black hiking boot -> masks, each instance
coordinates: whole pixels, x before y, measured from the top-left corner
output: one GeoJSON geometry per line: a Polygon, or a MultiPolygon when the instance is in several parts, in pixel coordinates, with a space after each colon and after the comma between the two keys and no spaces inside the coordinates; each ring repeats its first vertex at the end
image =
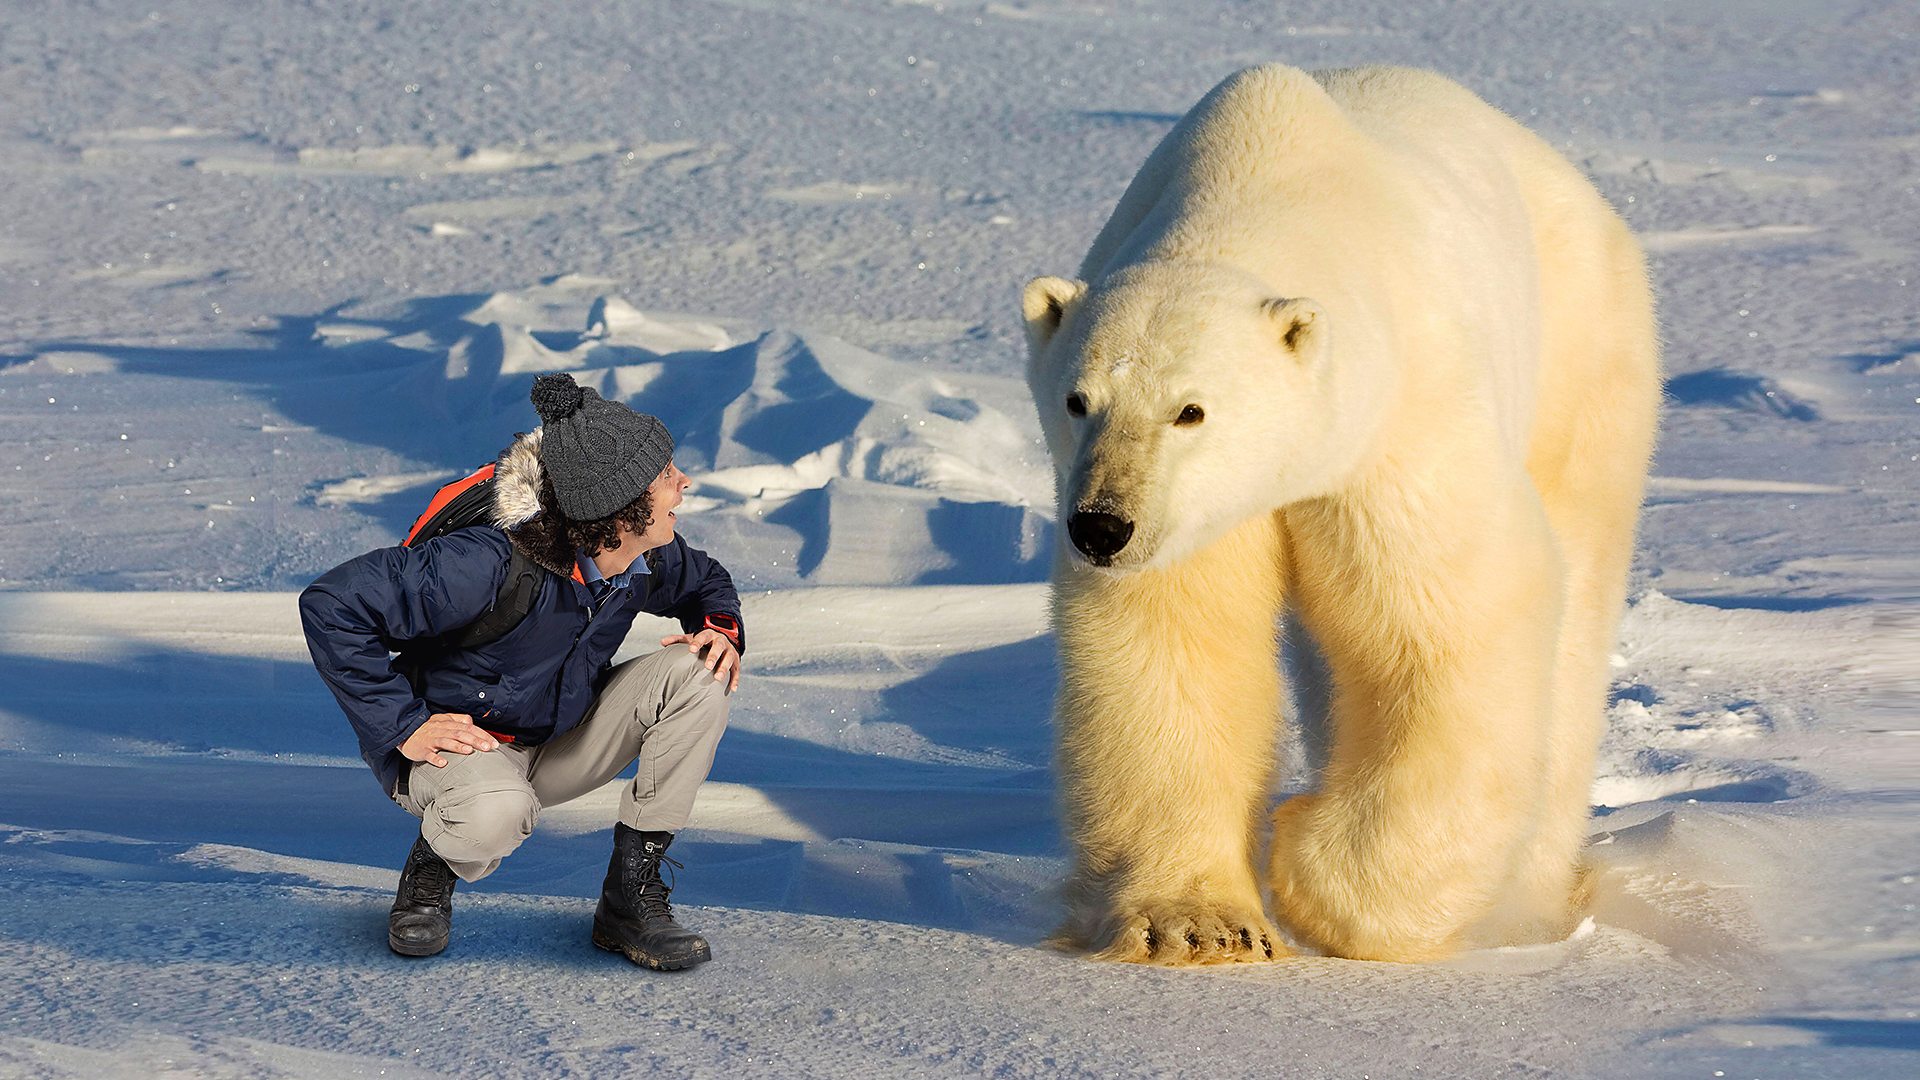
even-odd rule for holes
{"type": "Polygon", "coordinates": [[[421,837],[416,839],[401,872],[397,894],[389,916],[389,944],[392,951],[404,956],[421,957],[434,955],[442,951],[449,942],[453,892],[457,880],[453,871],[421,837]]]}
{"type": "Polygon", "coordinates": [[[594,919],[592,937],[595,946],[624,955],[634,963],[657,970],[680,970],[711,960],[711,950],[705,938],[676,924],[668,899],[671,887],[662,877],[662,862],[680,869],[683,865],[664,855],[672,834],[642,833],[618,822],[615,826],[614,850],[594,919]]]}

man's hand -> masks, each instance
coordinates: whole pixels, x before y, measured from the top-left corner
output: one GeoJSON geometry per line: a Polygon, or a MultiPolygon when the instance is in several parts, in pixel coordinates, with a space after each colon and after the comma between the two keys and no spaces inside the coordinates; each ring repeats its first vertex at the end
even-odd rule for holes
{"type": "Polygon", "coordinates": [[[685,643],[697,657],[704,652],[703,661],[718,681],[726,681],[729,694],[738,687],[740,675],[740,655],[731,640],[717,630],[706,628],[694,634],[673,635],[660,639],[662,647],[685,643]]]}
{"type": "Polygon", "coordinates": [[[493,751],[500,745],[498,741],[475,725],[472,717],[466,714],[435,713],[397,748],[410,761],[429,763],[437,768],[445,768],[449,762],[438,752],[443,750],[466,755],[479,751],[493,751]]]}

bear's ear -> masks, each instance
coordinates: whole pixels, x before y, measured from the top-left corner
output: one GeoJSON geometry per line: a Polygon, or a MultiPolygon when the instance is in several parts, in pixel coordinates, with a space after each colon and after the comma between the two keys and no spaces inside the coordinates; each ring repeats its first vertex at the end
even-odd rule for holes
{"type": "Polygon", "coordinates": [[[1324,313],[1317,303],[1307,298],[1275,299],[1265,301],[1263,308],[1274,323],[1281,343],[1291,352],[1303,360],[1311,359],[1324,344],[1326,330],[1324,313]]]}
{"type": "Polygon", "coordinates": [[[1030,346],[1036,355],[1048,343],[1062,324],[1067,314],[1086,292],[1087,286],[1084,282],[1049,276],[1033,279],[1023,290],[1022,305],[1030,346]]]}

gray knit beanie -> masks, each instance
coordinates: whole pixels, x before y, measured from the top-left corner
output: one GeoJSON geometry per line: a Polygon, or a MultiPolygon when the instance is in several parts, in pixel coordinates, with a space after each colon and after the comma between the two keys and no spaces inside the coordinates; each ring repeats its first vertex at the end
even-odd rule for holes
{"type": "Polygon", "coordinates": [[[554,489],[561,513],[573,521],[586,522],[608,517],[641,496],[671,460],[675,444],[665,425],[655,416],[637,413],[622,403],[605,401],[594,389],[577,385],[571,375],[546,373],[535,378],[530,397],[542,421],[541,464],[554,489]]]}

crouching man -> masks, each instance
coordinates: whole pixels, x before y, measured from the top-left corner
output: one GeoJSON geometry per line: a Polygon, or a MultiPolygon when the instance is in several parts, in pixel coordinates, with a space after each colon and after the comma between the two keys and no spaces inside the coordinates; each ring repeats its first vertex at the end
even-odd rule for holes
{"type": "Polygon", "coordinates": [[[653,969],[682,969],[711,959],[709,943],[674,920],[662,867],[674,833],[686,824],[727,722],[728,695],[738,684],[743,643],[738,596],[725,568],[675,535],[675,512],[690,481],[672,462],[673,441],[663,424],[559,375],[542,375],[531,394],[543,424],[503,452],[492,478],[492,526],[461,527],[420,544],[375,550],[328,571],[301,594],[300,611],[313,660],[357,732],[363,755],[392,799],[422,821],[420,835],[406,859],[389,922],[389,947],[404,956],[433,956],[448,945],[455,880],[476,881],[492,872],[530,833],[541,809],[589,793],[638,760],[637,775],[621,796],[611,859],[593,925],[593,943],[653,969]],[[661,639],[661,650],[614,667],[609,664],[639,611],[676,617],[685,632],[661,639]],[[517,625],[484,645],[463,645],[462,631],[509,603],[527,608],[517,625]],[[532,586],[510,602],[509,576],[532,586]]]}

